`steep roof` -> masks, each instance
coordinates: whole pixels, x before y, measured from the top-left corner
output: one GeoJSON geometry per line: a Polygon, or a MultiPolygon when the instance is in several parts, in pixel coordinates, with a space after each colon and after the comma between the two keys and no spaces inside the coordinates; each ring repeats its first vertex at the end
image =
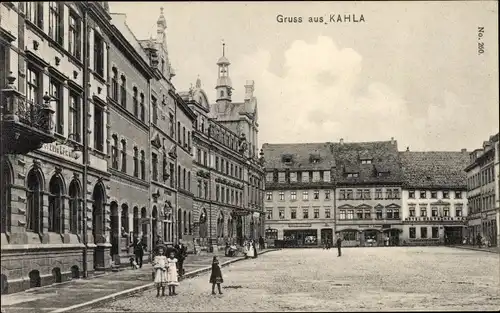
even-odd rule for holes
{"type": "Polygon", "coordinates": [[[403,170],[404,180],[404,184],[410,188],[466,188],[466,174],[465,169],[470,160],[468,152],[413,152],[407,151],[405,152],[400,152],[400,158],[403,170]]]}
{"type": "Polygon", "coordinates": [[[125,38],[132,46],[139,55],[143,58],[145,62],[149,62],[149,59],[140,43],[130,29],[126,22],[126,15],[121,13],[110,13],[112,18],[111,22],[121,33],[125,38]]]}
{"type": "Polygon", "coordinates": [[[328,170],[335,166],[335,160],[330,148],[330,143],[300,143],[298,144],[264,144],[262,148],[264,155],[266,169],[300,169],[304,170],[323,169],[328,170]],[[291,162],[288,164],[284,162],[284,158],[290,158],[291,162]]]}
{"type": "Polygon", "coordinates": [[[354,184],[377,183],[397,183],[402,182],[402,173],[400,165],[397,144],[395,140],[389,141],[360,142],[346,143],[336,143],[332,144],[332,149],[335,156],[336,164],[336,179],[337,183],[354,184]],[[358,177],[348,177],[348,173],[357,173],[358,177]],[[362,164],[361,160],[372,160],[367,164],[362,164]]]}

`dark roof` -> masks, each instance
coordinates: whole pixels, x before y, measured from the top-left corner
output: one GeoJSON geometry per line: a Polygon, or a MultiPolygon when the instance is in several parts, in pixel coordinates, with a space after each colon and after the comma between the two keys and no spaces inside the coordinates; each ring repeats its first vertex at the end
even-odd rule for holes
{"type": "Polygon", "coordinates": [[[410,188],[466,188],[466,174],[465,169],[470,160],[468,151],[462,152],[400,152],[400,158],[404,176],[405,185],[410,188]]]}
{"type": "Polygon", "coordinates": [[[335,166],[335,160],[329,143],[301,143],[297,144],[264,144],[262,148],[264,155],[266,169],[300,169],[304,170],[313,169],[330,169],[335,166]],[[283,160],[284,157],[291,157],[291,162],[287,165],[283,160]],[[311,162],[315,159],[319,160],[316,162],[311,162]]]}
{"type": "Polygon", "coordinates": [[[336,174],[336,180],[338,184],[394,183],[398,183],[402,182],[402,174],[400,165],[397,145],[397,141],[375,141],[373,142],[343,143],[336,143],[332,145],[337,167],[336,174]],[[371,164],[361,164],[362,159],[371,159],[371,164]],[[358,177],[347,177],[347,173],[358,173],[358,177]],[[379,172],[383,172],[382,176],[377,175],[379,172]]]}

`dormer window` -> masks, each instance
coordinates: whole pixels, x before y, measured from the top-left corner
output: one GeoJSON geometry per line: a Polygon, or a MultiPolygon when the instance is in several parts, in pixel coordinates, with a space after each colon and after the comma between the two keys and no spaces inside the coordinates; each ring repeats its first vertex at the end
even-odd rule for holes
{"type": "Polygon", "coordinates": [[[389,175],[389,172],[378,172],[377,175],[379,177],[384,177],[389,175]]]}
{"type": "Polygon", "coordinates": [[[359,177],[359,173],[347,173],[347,177],[350,178],[354,178],[359,177]]]}
{"type": "Polygon", "coordinates": [[[362,159],[361,162],[361,164],[372,164],[372,159],[362,159]]]}
{"type": "Polygon", "coordinates": [[[283,155],[282,158],[282,162],[288,165],[292,163],[292,155],[283,155]]]}
{"type": "Polygon", "coordinates": [[[317,155],[311,154],[309,159],[310,163],[314,164],[318,164],[320,161],[321,160],[319,155],[317,155]]]}

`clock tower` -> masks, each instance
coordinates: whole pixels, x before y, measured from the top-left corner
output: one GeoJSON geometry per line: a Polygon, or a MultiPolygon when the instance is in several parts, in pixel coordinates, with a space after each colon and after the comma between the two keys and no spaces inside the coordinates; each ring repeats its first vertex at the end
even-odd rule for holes
{"type": "Polygon", "coordinates": [[[229,68],[230,62],[225,56],[225,42],[222,45],[222,55],[219,59],[217,63],[218,67],[218,76],[216,88],[215,88],[217,93],[216,100],[217,103],[222,102],[231,102],[231,98],[233,87],[232,89],[232,84],[231,80],[229,76],[229,68]]]}

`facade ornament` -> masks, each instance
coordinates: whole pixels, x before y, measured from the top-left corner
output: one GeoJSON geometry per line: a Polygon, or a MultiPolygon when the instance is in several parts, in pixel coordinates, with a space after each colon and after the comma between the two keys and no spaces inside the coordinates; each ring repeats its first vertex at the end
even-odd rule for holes
{"type": "Polygon", "coordinates": [[[245,134],[243,133],[241,133],[239,139],[239,147],[238,149],[240,153],[246,153],[244,152],[248,149],[248,145],[245,134]]]}

